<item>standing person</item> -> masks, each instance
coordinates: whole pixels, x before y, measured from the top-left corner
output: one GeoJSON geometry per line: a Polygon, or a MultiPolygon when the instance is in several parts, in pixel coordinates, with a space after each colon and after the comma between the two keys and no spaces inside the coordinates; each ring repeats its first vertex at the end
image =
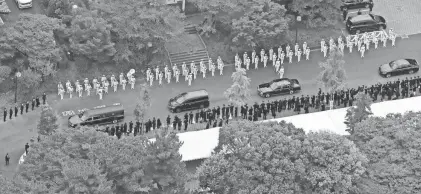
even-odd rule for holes
{"type": "Polygon", "coordinates": [[[6,166],[8,166],[9,165],[10,157],[8,153],[7,152],[5,158],[6,166]]]}
{"type": "Polygon", "coordinates": [[[309,60],[310,50],[310,49],[308,46],[305,50],[306,60],[309,60]]]}
{"type": "Polygon", "coordinates": [[[365,50],[365,45],[362,45],[360,49],[361,54],[361,58],[364,58],[364,54],[366,49],[365,50]]]}
{"type": "Polygon", "coordinates": [[[10,107],[9,112],[9,120],[11,120],[13,115],[13,111],[12,107],[10,107]]]}
{"type": "Polygon", "coordinates": [[[25,148],[25,153],[28,154],[28,149],[30,148],[29,143],[26,143],[25,148]]]}
{"type": "Polygon", "coordinates": [[[189,73],[188,78],[188,86],[191,86],[192,81],[193,77],[192,73],[189,73]]]}
{"type": "Polygon", "coordinates": [[[46,96],[45,91],[42,96],[43,104],[44,106],[46,102],[46,96]]]}
{"type": "Polygon", "coordinates": [[[159,80],[159,85],[162,85],[162,81],[163,77],[164,77],[163,72],[159,72],[158,75],[158,80],[159,78],[158,82],[159,80]]]}
{"type": "Polygon", "coordinates": [[[263,64],[265,68],[267,65],[268,60],[268,56],[266,55],[264,55],[263,60],[263,64]]]}
{"type": "Polygon", "coordinates": [[[283,50],[281,50],[281,52],[279,56],[280,56],[281,64],[282,65],[283,65],[285,57],[285,54],[283,50]]]}
{"type": "Polygon", "coordinates": [[[20,107],[20,114],[23,115],[24,106],[23,102],[20,107]]]}
{"type": "Polygon", "coordinates": [[[16,118],[18,114],[18,106],[16,104],[14,108],[14,114],[16,118]]]}
{"type": "Polygon", "coordinates": [[[293,63],[292,62],[293,53],[292,50],[290,50],[288,51],[289,63],[293,63]]]}
{"type": "Polygon", "coordinates": [[[299,47],[297,52],[298,62],[300,62],[302,54],[302,52],[300,48],[299,47]]]}
{"type": "Polygon", "coordinates": [[[25,105],[25,109],[26,111],[24,112],[28,113],[29,105],[30,104],[28,100],[25,105]]]}
{"type": "Polygon", "coordinates": [[[184,121],[184,131],[187,131],[187,129],[189,122],[188,124],[188,119],[185,118],[184,121]]]}
{"type": "Polygon", "coordinates": [[[33,112],[35,105],[35,98],[33,96],[32,101],[32,105],[31,103],[32,110],[33,112]]]}
{"type": "Polygon", "coordinates": [[[36,107],[39,107],[40,103],[40,101],[39,96],[36,96],[36,107]]]}
{"type": "Polygon", "coordinates": [[[4,108],[3,117],[4,122],[6,122],[7,114],[7,110],[8,109],[4,108]]]}
{"type": "Polygon", "coordinates": [[[258,69],[259,59],[259,58],[260,57],[256,56],[254,61],[255,63],[254,62],[255,66],[255,69],[258,69]]]}
{"type": "Polygon", "coordinates": [[[282,65],[279,70],[279,75],[281,80],[283,78],[285,70],[283,65],[282,65]]]}

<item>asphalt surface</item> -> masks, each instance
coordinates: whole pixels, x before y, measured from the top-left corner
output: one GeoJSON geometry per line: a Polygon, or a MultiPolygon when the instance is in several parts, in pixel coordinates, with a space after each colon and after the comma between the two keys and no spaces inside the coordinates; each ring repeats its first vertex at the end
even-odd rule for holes
{"type": "Polygon", "coordinates": [[[41,0],[33,0],[32,5],[33,3],[33,7],[32,8],[24,9],[19,9],[16,4],[15,0],[6,0],[6,2],[8,6],[11,11],[11,13],[7,14],[2,14],[1,16],[4,22],[7,23],[15,21],[19,18],[18,16],[23,13],[30,13],[34,14],[41,13],[41,8],[40,6],[41,0]]]}
{"type": "MultiPolygon", "coordinates": [[[[384,78],[378,75],[378,69],[379,65],[401,58],[413,58],[421,62],[421,47],[419,47],[421,40],[421,35],[414,35],[406,39],[397,39],[395,48],[389,43],[387,48],[380,47],[376,50],[372,48],[365,54],[365,58],[360,58],[360,54],[354,51],[350,53],[346,50],[344,59],[346,62],[345,68],[348,76],[348,88],[364,85],[374,84],[379,82],[383,83],[412,76],[421,76],[421,72],[411,75],[405,75],[388,78],[384,78]]],[[[211,103],[211,107],[216,106],[221,106],[228,103],[223,94],[225,90],[232,85],[231,75],[234,70],[234,66],[225,67],[223,76],[216,75],[202,80],[201,76],[193,82],[192,86],[188,86],[187,82],[181,79],[179,84],[174,82],[160,86],[154,85],[151,90],[151,107],[147,114],[147,118],[157,117],[163,119],[168,115],[172,115],[167,108],[169,99],[183,92],[201,89],[206,89],[210,95],[211,103]]],[[[48,97],[53,101],[53,106],[60,114],[64,111],[71,110],[76,113],[83,108],[91,108],[101,105],[110,105],[114,103],[122,103],[126,109],[126,116],[127,120],[134,120],[133,114],[139,89],[132,90],[120,91],[116,93],[111,93],[105,96],[104,100],[100,101],[97,96],[79,98],[75,97],[71,99],[57,100],[57,96],[48,97]]],[[[317,93],[319,86],[316,80],[320,69],[318,63],[324,60],[321,51],[312,51],[309,61],[294,62],[291,64],[286,64],[284,77],[298,79],[302,87],[301,93],[293,95],[312,95],[317,93]]],[[[260,68],[257,70],[248,70],[247,75],[251,80],[251,98],[248,103],[260,102],[263,100],[268,100],[292,97],[289,95],[273,97],[268,99],[263,98],[257,95],[257,86],[262,83],[278,78],[278,75],[274,73],[273,67],[268,65],[266,68],[260,68]]],[[[62,117],[67,119],[67,116],[62,117]]]]}

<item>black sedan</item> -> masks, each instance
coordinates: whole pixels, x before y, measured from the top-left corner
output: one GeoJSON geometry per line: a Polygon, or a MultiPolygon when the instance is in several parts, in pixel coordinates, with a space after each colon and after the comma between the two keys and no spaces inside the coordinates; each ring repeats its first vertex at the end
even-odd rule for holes
{"type": "Polygon", "coordinates": [[[404,74],[412,74],[419,71],[419,67],[418,62],[414,59],[398,59],[382,65],[379,68],[379,72],[381,76],[388,77],[404,74]]]}
{"type": "Polygon", "coordinates": [[[297,79],[293,79],[283,78],[281,79],[277,79],[272,81],[268,83],[260,84],[257,89],[259,96],[267,98],[272,96],[286,94],[292,94],[300,91],[301,87],[297,79]]]}

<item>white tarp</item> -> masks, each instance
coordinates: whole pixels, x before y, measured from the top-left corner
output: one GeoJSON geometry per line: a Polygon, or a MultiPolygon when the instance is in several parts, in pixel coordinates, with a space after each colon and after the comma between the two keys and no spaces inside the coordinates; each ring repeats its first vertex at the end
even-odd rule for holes
{"type": "MultiPolygon", "coordinates": [[[[301,114],[293,116],[268,120],[262,122],[273,121],[277,121],[279,122],[283,120],[293,124],[298,128],[302,128],[307,133],[311,131],[315,132],[323,130],[330,131],[342,135],[350,135],[346,130],[346,125],[344,124],[346,111],[349,108],[338,109],[306,114],[301,114]]],[[[220,127],[205,130],[183,133],[179,134],[180,141],[185,142],[180,149],[180,153],[183,161],[188,161],[206,158],[210,156],[214,148],[218,145],[219,131],[220,127]]],[[[383,117],[390,113],[400,113],[402,114],[409,111],[415,111],[413,112],[421,111],[421,97],[414,97],[411,98],[375,103],[371,105],[373,116],[383,117]]]]}

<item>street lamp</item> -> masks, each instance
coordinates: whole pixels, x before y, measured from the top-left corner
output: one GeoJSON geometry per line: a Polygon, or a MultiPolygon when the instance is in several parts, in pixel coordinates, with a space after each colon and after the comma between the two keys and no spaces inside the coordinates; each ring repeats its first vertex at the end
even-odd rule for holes
{"type": "Polygon", "coordinates": [[[21,73],[19,71],[15,73],[15,93],[14,102],[17,103],[17,91],[18,87],[17,89],[18,84],[17,86],[18,77],[19,79],[21,77],[21,73]]]}
{"type": "Polygon", "coordinates": [[[301,18],[302,20],[301,16],[297,16],[296,19],[296,23],[295,27],[296,25],[296,30],[295,43],[297,43],[298,35],[298,23],[301,22],[301,18]]]}

